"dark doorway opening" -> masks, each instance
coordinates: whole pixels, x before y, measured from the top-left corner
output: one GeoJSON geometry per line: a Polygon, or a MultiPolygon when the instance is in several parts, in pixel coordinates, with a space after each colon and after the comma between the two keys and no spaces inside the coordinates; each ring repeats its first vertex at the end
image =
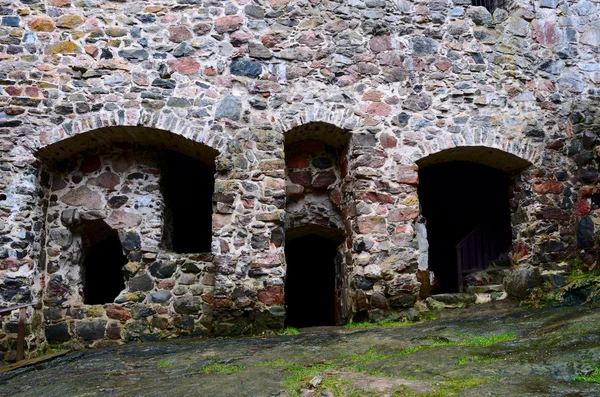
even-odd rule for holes
{"type": "Polygon", "coordinates": [[[86,250],[83,267],[84,304],[100,304],[111,303],[125,287],[122,267],[127,263],[127,259],[123,253],[121,244],[117,235],[113,231],[112,235],[94,243],[86,250]]]}
{"type": "Polygon", "coordinates": [[[450,293],[462,291],[462,278],[469,273],[487,268],[491,262],[499,259],[511,247],[511,232],[509,198],[510,175],[503,171],[476,163],[459,161],[429,165],[419,170],[419,183],[418,192],[423,214],[427,221],[427,229],[429,245],[429,270],[434,271],[435,279],[432,289],[432,293],[450,293]]]}
{"type": "Polygon", "coordinates": [[[212,230],[212,199],[214,188],[214,169],[200,161],[175,152],[165,152],[161,162],[161,181],[165,203],[163,241],[165,247],[179,253],[194,253],[211,252],[212,230]]]}
{"type": "Polygon", "coordinates": [[[336,303],[335,290],[335,261],[338,243],[334,240],[312,234],[296,238],[286,243],[285,251],[287,266],[285,285],[286,320],[287,326],[299,327],[335,325],[335,307],[336,303]]]}

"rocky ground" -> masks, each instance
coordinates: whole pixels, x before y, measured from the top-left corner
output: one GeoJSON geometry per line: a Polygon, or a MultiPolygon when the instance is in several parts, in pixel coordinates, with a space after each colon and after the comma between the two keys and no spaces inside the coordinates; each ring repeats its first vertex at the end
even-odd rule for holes
{"type": "Polygon", "coordinates": [[[600,312],[597,305],[538,309],[525,309],[501,302],[440,312],[437,319],[421,323],[398,326],[390,324],[367,328],[329,327],[302,329],[297,335],[286,335],[229,339],[190,339],[151,344],[130,345],[119,348],[79,352],[36,366],[5,373],[0,376],[0,395],[5,396],[281,396],[493,396],[560,396],[579,397],[600,395],[600,351],[600,312]]]}

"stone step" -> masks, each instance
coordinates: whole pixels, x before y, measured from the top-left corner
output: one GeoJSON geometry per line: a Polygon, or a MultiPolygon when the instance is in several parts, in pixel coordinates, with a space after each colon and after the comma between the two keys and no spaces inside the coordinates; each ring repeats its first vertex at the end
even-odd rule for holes
{"type": "Polygon", "coordinates": [[[434,309],[438,310],[446,308],[461,308],[466,306],[475,304],[477,300],[476,294],[464,293],[449,293],[447,294],[441,294],[433,295],[427,298],[425,302],[430,309],[434,309]]]}
{"type": "Polygon", "coordinates": [[[489,285],[493,285],[502,284],[505,277],[509,274],[510,270],[506,268],[491,268],[477,272],[472,273],[465,277],[465,284],[471,286],[489,285]]]}
{"type": "Polygon", "coordinates": [[[465,286],[465,292],[470,293],[478,294],[479,293],[505,292],[504,286],[501,284],[490,284],[486,285],[477,285],[475,286],[471,285],[465,286]]]}
{"type": "Polygon", "coordinates": [[[476,304],[489,303],[487,302],[502,300],[506,298],[508,296],[506,292],[502,291],[502,292],[479,293],[476,293],[476,304]]]}
{"type": "Polygon", "coordinates": [[[493,301],[502,300],[506,298],[507,294],[504,290],[504,285],[495,284],[497,285],[475,286],[469,286],[467,291],[463,293],[453,293],[432,295],[424,301],[431,310],[438,310],[452,308],[461,308],[472,305],[486,303],[493,301]]]}

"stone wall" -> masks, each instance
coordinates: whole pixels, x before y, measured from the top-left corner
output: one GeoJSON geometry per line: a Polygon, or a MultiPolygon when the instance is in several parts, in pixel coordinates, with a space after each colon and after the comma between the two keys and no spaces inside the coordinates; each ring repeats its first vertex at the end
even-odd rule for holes
{"type": "Polygon", "coordinates": [[[52,169],[46,220],[47,243],[45,248],[47,285],[43,295],[46,340],[51,343],[79,340],[89,343],[99,340],[147,340],[184,334],[207,334],[210,329],[214,281],[214,271],[211,254],[176,254],[165,250],[161,243],[161,235],[164,228],[163,216],[165,204],[161,192],[159,153],[155,149],[137,150],[112,147],[110,152],[90,153],[60,164],[61,170],[52,169]],[[108,228],[117,232],[128,261],[123,270],[126,287],[114,300],[103,305],[84,304],[83,283],[83,259],[88,248],[85,240],[102,240],[108,228]]]}
{"type": "MultiPolygon", "coordinates": [[[[189,278],[184,269],[187,260],[201,264],[198,280],[214,274],[213,316],[210,324],[199,324],[204,308],[194,312],[194,326],[187,320],[186,331],[209,330],[216,334],[239,334],[283,326],[284,317],[286,178],[284,135],[298,127],[323,123],[348,132],[347,172],[341,185],[341,215],[346,235],[349,317],[360,310],[377,318],[399,315],[416,300],[421,286],[416,273],[424,254],[415,232],[419,214],[417,160],[454,147],[493,147],[532,163],[532,167],[516,178],[513,203],[514,261],[550,270],[584,252],[583,261],[591,262],[597,234],[593,224],[596,178],[590,132],[596,133],[599,86],[600,4],[596,1],[511,1],[508,9],[490,13],[467,0],[439,1],[378,0],[328,1],[281,0],[216,2],[200,0],[120,1],[26,0],[0,2],[0,188],[0,290],[5,306],[24,301],[38,302],[29,312],[31,352],[43,345],[43,324],[67,324],[69,333],[77,335],[77,322],[89,321],[67,313],[71,304],[60,305],[60,315],[44,313],[43,292],[49,290],[55,261],[72,250],[45,257],[44,245],[52,247],[66,228],[56,216],[54,202],[40,171],[53,160],[73,156],[81,151],[123,142],[150,143],[182,152],[207,151],[217,152],[212,259],[149,256],[160,240],[158,223],[131,227],[140,238],[143,272],[154,260],[175,261],[176,271],[162,281],[154,280],[150,293],[165,289],[159,283],[189,278]],[[582,238],[575,238],[576,224],[582,238]]],[[[167,302],[143,306],[169,318],[164,336],[179,333],[173,296],[167,302]]],[[[150,328],[155,314],[130,319],[110,319],[127,333],[127,323],[150,328]]],[[[14,314],[2,320],[7,350],[14,339],[14,314]]],[[[69,299],[77,299],[75,276],[67,283],[69,299]]],[[[110,321],[105,306],[94,321],[110,321]]],[[[204,296],[185,288],[191,301],[204,296]]],[[[102,186],[79,184],[99,194],[102,186]]],[[[328,139],[308,134],[305,139],[328,139]]],[[[102,193],[102,207],[109,197],[102,193]]]]}

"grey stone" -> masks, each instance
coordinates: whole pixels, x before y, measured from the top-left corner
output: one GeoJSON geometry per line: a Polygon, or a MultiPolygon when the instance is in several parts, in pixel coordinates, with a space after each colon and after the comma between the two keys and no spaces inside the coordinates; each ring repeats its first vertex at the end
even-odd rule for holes
{"type": "Polygon", "coordinates": [[[437,53],[438,49],[438,43],[434,40],[428,37],[414,37],[411,39],[412,47],[412,56],[422,56],[431,55],[437,53]]]}
{"type": "Polygon", "coordinates": [[[595,142],[597,138],[597,134],[594,131],[590,130],[585,130],[583,134],[582,141],[582,145],[584,149],[588,150],[592,149],[595,145],[595,142]]]}
{"type": "Polygon", "coordinates": [[[145,273],[132,278],[133,279],[129,280],[128,287],[131,292],[139,292],[137,291],[146,292],[152,290],[154,287],[154,283],[148,274],[145,273]]]}
{"type": "Polygon", "coordinates": [[[177,269],[177,264],[173,262],[167,261],[157,261],[152,264],[149,268],[150,273],[155,277],[163,279],[171,277],[177,269]]]}
{"type": "Polygon", "coordinates": [[[577,228],[577,244],[580,249],[590,249],[594,248],[595,243],[594,228],[594,222],[590,216],[584,216],[579,222],[577,228]]]}
{"type": "MultiPolygon", "coordinates": [[[[135,320],[139,320],[144,319],[151,316],[155,314],[155,311],[148,307],[144,305],[140,304],[135,304],[131,310],[131,314],[133,319],[135,320]]],[[[150,296],[152,295],[151,293],[150,296]]]]}
{"type": "Polygon", "coordinates": [[[260,43],[252,41],[248,43],[248,48],[250,57],[262,59],[269,59],[273,57],[273,55],[269,49],[260,43]]]}
{"type": "Polygon", "coordinates": [[[68,323],[61,323],[59,324],[46,326],[45,331],[46,338],[47,342],[52,343],[59,343],[69,341],[71,338],[68,327],[68,323]]]}
{"type": "Polygon", "coordinates": [[[133,231],[127,231],[121,238],[121,244],[124,250],[129,251],[136,250],[140,248],[141,248],[141,239],[139,235],[135,232],[133,231]]]}
{"type": "Polygon", "coordinates": [[[86,341],[90,341],[94,340],[103,339],[104,337],[106,325],[107,322],[104,320],[96,320],[94,321],[84,321],[76,323],[75,330],[76,336],[86,341]]]}
{"type": "Polygon", "coordinates": [[[197,274],[201,272],[201,269],[195,263],[189,262],[185,262],[181,267],[181,271],[185,273],[190,273],[197,274]]]}
{"type": "Polygon", "coordinates": [[[557,7],[561,0],[542,0],[540,4],[540,7],[543,8],[550,8],[554,9],[557,7]]]}
{"type": "Polygon", "coordinates": [[[563,69],[564,69],[565,65],[564,61],[560,60],[552,61],[554,60],[547,60],[541,63],[539,69],[545,72],[557,75],[560,74],[563,69]]]}
{"type": "Polygon", "coordinates": [[[197,314],[202,308],[202,301],[199,297],[195,296],[186,295],[181,297],[175,297],[173,301],[173,308],[177,313],[182,314],[197,314]]]}
{"type": "Polygon", "coordinates": [[[488,10],[484,7],[478,6],[480,7],[471,7],[469,12],[469,16],[473,22],[477,25],[487,25],[491,24],[492,20],[492,16],[488,10]]]}
{"type": "Polygon", "coordinates": [[[124,58],[130,61],[135,60],[144,60],[148,59],[149,55],[147,51],[142,49],[130,49],[126,50],[123,50],[119,51],[119,55],[124,58]]]}
{"type": "Polygon", "coordinates": [[[533,288],[538,287],[542,281],[542,277],[538,268],[533,266],[523,267],[513,268],[504,281],[504,286],[508,295],[519,299],[523,299],[526,298],[533,288]]]}
{"type": "Polygon", "coordinates": [[[231,63],[230,70],[232,75],[250,77],[256,78],[262,74],[262,67],[260,63],[252,61],[246,58],[235,58],[231,63]]]}
{"type": "Polygon", "coordinates": [[[432,103],[432,99],[428,94],[424,93],[417,94],[412,94],[402,103],[403,107],[409,110],[416,112],[426,110],[430,107],[432,103]]]}
{"type": "Polygon", "coordinates": [[[162,290],[160,291],[153,292],[148,295],[148,296],[151,302],[156,303],[160,303],[167,302],[170,298],[171,300],[172,294],[168,291],[162,290]]]}
{"type": "Polygon", "coordinates": [[[241,100],[237,97],[232,95],[228,95],[220,102],[217,108],[215,115],[215,119],[220,119],[227,118],[231,120],[236,121],[240,120],[241,113],[242,109],[241,100]]]}
{"type": "Polygon", "coordinates": [[[244,8],[245,14],[249,17],[257,19],[264,19],[265,14],[264,9],[258,6],[254,5],[246,5],[244,8]]]}
{"type": "Polygon", "coordinates": [[[529,32],[529,23],[521,17],[517,15],[510,17],[505,29],[506,32],[513,35],[521,37],[526,37],[529,32]]]}

